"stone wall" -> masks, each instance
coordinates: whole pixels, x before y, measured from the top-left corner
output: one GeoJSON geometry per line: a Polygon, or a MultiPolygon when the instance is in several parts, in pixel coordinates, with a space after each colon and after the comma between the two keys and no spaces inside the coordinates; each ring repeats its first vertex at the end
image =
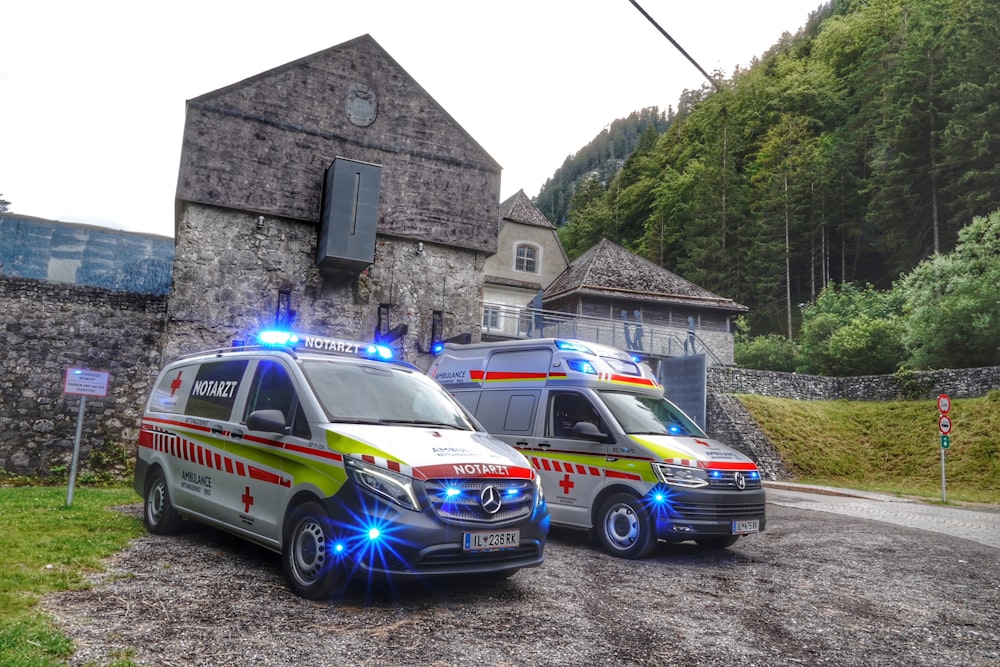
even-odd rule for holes
{"type": "Polygon", "coordinates": [[[884,401],[902,399],[932,399],[943,393],[953,398],[981,397],[1000,386],[1000,367],[974,368],[835,378],[783,372],[765,371],[716,366],[708,368],[708,393],[737,394],[755,394],[803,400],[831,400],[884,401]]]}
{"type": "Polygon", "coordinates": [[[734,395],[751,394],[798,400],[851,400],[855,401],[932,400],[941,394],[947,394],[952,398],[970,398],[983,396],[1000,387],[1000,367],[962,369],[839,378],[714,366],[707,370],[707,431],[715,438],[733,447],[754,459],[766,479],[781,480],[791,476],[778,451],[734,395]]]}
{"type": "Polygon", "coordinates": [[[290,324],[294,331],[368,342],[374,340],[380,304],[389,306],[385,330],[405,323],[410,333],[393,344],[399,357],[425,369],[430,365],[429,347],[433,310],[442,311],[441,339],[468,332],[477,342],[480,336],[485,254],[470,250],[378,234],[373,265],[360,274],[324,274],[315,265],[316,227],[298,221],[188,203],[179,217],[174,269],[174,286],[170,298],[167,331],[163,344],[164,360],[169,361],[184,353],[229,346],[235,338],[251,342],[256,334],[287,314],[279,310],[279,293],[284,292],[294,316],[290,324]]]}
{"type": "Polygon", "coordinates": [[[110,372],[108,396],[87,398],[81,435],[80,478],[85,477],[88,461],[104,453],[100,473],[107,473],[107,459],[121,460],[123,452],[134,452],[143,405],[160,366],[160,342],[165,322],[167,297],[0,276],[0,468],[0,472],[11,475],[36,476],[66,476],[70,466],[81,397],[63,395],[66,370],[73,367],[110,372]]]}

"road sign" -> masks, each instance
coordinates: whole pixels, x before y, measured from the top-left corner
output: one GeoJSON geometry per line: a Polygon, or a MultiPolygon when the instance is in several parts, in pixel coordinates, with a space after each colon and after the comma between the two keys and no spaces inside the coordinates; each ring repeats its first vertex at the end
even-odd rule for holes
{"type": "Polygon", "coordinates": [[[940,394],[937,400],[937,403],[939,410],[942,414],[946,414],[950,411],[951,405],[950,397],[946,394],[940,394]]]}
{"type": "Polygon", "coordinates": [[[103,397],[107,395],[110,373],[103,371],[98,371],[76,368],[67,369],[63,393],[75,395],[103,397]]]}
{"type": "Polygon", "coordinates": [[[950,418],[946,415],[941,415],[939,418],[939,430],[942,435],[949,435],[952,429],[952,423],[950,418]]]}
{"type": "Polygon", "coordinates": [[[941,435],[941,449],[948,449],[950,446],[950,436],[946,435],[941,435]]]}

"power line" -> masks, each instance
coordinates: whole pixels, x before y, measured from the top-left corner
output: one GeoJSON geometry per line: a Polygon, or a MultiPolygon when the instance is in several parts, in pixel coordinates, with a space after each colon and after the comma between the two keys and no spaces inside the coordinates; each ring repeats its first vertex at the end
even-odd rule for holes
{"type": "Polygon", "coordinates": [[[677,42],[640,6],[636,0],[630,0],[631,4],[665,37],[669,40],[678,51],[683,55],[700,71],[716,90],[718,90],[718,84],[677,42]]]}

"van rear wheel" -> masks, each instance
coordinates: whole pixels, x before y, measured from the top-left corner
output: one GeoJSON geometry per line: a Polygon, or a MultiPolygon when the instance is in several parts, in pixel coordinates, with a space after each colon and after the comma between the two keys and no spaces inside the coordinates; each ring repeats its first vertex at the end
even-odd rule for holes
{"type": "Polygon", "coordinates": [[[335,564],[335,558],[331,548],[330,520],[322,506],[315,502],[306,502],[296,508],[289,517],[286,523],[288,527],[282,547],[282,559],[285,573],[292,591],[301,597],[308,599],[325,599],[331,596],[340,579],[335,564]]]}
{"type": "Polygon", "coordinates": [[[161,469],[156,468],[150,477],[146,485],[144,509],[144,522],[148,531],[153,534],[166,535],[178,532],[182,526],[183,520],[173,507],[165,477],[161,469]]]}
{"type": "Polygon", "coordinates": [[[604,549],[613,556],[631,559],[643,558],[653,551],[656,543],[652,523],[648,514],[638,499],[629,494],[621,493],[610,497],[601,507],[599,512],[597,535],[604,549]]]}

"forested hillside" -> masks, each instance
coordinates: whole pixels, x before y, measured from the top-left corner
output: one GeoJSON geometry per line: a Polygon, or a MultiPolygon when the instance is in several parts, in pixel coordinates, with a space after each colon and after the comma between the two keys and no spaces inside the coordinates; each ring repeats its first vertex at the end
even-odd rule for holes
{"type": "Polygon", "coordinates": [[[534,202],[547,219],[558,225],[564,224],[578,183],[585,177],[595,177],[602,182],[606,182],[622,168],[625,160],[638,146],[644,134],[651,130],[654,137],[665,131],[669,125],[668,117],[655,106],[631,113],[627,118],[615,120],[602,130],[589,144],[574,155],[567,157],[564,163],[544,185],[534,202]]]}
{"type": "MultiPolygon", "coordinates": [[[[1000,207],[1000,4],[994,0],[834,0],[814,14],[803,30],[779,43],[746,70],[682,96],[666,130],[643,133],[619,171],[580,181],[559,232],[572,259],[605,236],[710,290],[749,306],[751,333],[795,333],[801,304],[810,304],[827,284],[851,282],[885,288],[927,256],[953,249],[960,228],[1000,207]]],[[[539,208],[559,223],[559,200],[568,192],[553,179],[538,197],[539,208]]],[[[596,167],[572,167],[581,174],[596,167]]]]}

